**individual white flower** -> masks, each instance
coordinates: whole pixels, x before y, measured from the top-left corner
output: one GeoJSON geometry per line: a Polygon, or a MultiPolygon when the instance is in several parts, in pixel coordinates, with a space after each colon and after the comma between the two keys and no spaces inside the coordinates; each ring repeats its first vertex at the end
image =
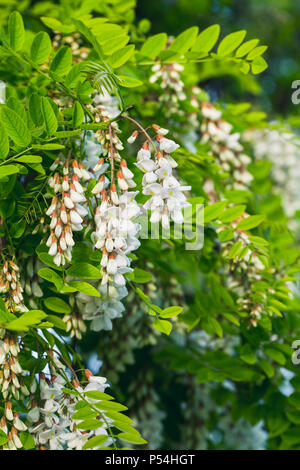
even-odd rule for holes
{"type": "Polygon", "coordinates": [[[160,150],[169,154],[173,152],[180,147],[179,146],[178,144],[177,144],[172,140],[162,137],[159,139],[158,139],[158,136],[157,139],[159,142],[160,148],[160,150]]]}
{"type": "Polygon", "coordinates": [[[137,158],[138,161],[146,159],[150,159],[151,157],[151,153],[149,147],[150,146],[146,143],[145,143],[142,148],[138,151],[137,158]]]}

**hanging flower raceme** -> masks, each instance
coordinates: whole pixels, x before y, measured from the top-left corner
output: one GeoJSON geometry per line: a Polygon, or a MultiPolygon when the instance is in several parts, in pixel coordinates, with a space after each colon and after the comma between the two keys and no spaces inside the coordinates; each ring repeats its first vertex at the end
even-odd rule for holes
{"type": "Polygon", "coordinates": [[[4,262],[0,276],[0,293],[5,295],[5,305],[8,310],[12,313],[16,311],[20,312],[24,312],[28,311],[27,307],[24,305],[23,290],[20,281],[19,267],[11,260],[4,262]]]}
{"type": "MultiPolygon", "coordinates": [[[[8,441],[5,448],[15,450],[23,447],[19,437],[19,432],[27,429],[25,424],[20,419],[18,413],[14,410],[15,404],[12,400],[24,400],[29,394],[28,388],[25,384],[24,379],[25,372],[22,368],[19,361],[20,345],[20,338],[15,334],[0,327],[0,392],[5,402],[4,412],[0,419],[0,428],[8,437],[8,441]]],[[[12,314],[19,312],[27,312],[28,308],[24,305],[23,292],[20,281],[19,267],[11,259],[4,262],[0,276],[0,291],[6,308],[12,314]]]]}
{"type": "Polygon", "coordinates": [[[179,224],[183,222],[183,215],[182,210],[190,205],[187,201],[184,192],[190,190],[191,186],[182,186],[176,177],[174,176],[173,171],[177,166],[177,162],[170,155],[180,146],[172,140],[165,137],[169,130],[160,127],[154,124],[152,127],[155,132],[155,136],[152,140],[147,139],[142,146],[137,155],[137,163],[134,164],[144,173],[142,181],[144,195],[150,196],[146,203],[144,204],[144,208],[151,211],[150,221],[153,223],[158,222],[162,223],[163,228],[169,229],[171,220],[179,224]]]}
{"type": "Polygon", "coordinates": [[[187,99],[184,89],[184,83],[181,78],[181,74],[185,68],[180,64],[176,63],[170,64],[162,64],[158,61],[151,69],[153,73],[149,79],[151,84],[158,83],[163,91],[158,100],[168,105],[166,112],[170,115],[176,114],[179,115],[184,115],[184,111],[180,107],[180,101],[187,99]]]}
{"type": "Polygon", "coordinates": [[[75,337],[76,338],[80,340],[81,338],[82,340],[82,333],[86,333],[86,326],[81,314],[76,307],[77,307],[76,303],[76,299],[73,295],[70,298],[70,305],[72,308],[72,313],[64,315],[63,320],[66,324],[66,332],[69,333],[71,338],[75,337]]]}
{"type": "MultiPolygon", "coordinates": [[[[102,182],[98,181],[102,175],[105,175],[110,165],[103,159],[108,155],[108,151],[110,143],[110,137],[108,129],[100,129],[96,131],[90,131],[86,133],[84,140],[85,143],[84,148],[86,156],[83,161],[86,168],[94,171],[94,176],[101,187],[102,182]],[[102,157],[99,159],[99,154],[102,157]]],[[[101,122],[106,123],[117,116],[120,112],[117,98],[108,94],[106,90],[102,88],[102,92],[92,96],[92,104],[87,105],[90,112],[94,117],[95,122],[101,122]]],[[[111,124],[115,149],[115,159],[120,161],[119,151],[123,149],[123,145],[117,134],[121,133],[117,121],[113,121],[111,124]]],[[[104,180],[107,184],[107,179],[104,180]]]]}
{"type": "MultiPolygon", "coordinates": [[[[246,232],[237,228],[237,223],[248,216],[245,212],[240,218],[232,222],[233,236],[229,241],[223,243],[223,254],[226,260],[224,268],[226,276],[226,285],[236,293],[239,298],[237,302],[240,311],[247,314],[251,325],[255,326],[263,314],[267,314],[265,307],[267,296],[262,290],[258,296],[257,282],[263,280],[263,272],[266,268],[262,260],[265,252],[259,253],[251,248],[251,242],[246,232]],[[236,256],[232,255],[233,246],[241,247],[236,256]]],[[[240,190],[247,189],[252,180],[252,175],[248,172],[246,167],[250,163],[251,159],[243,153],[243,147],[240,142],[240,133],[231,133],[233,127],[221,118],[222,113],[209,103],[201,103],[203,119],[201,128],[202,132],[202,142],[210,145],[210,153],[214,155],[219,163],[222,170],[230,174],[229,187],[240,190]]],[[[218,198],[212,181],[208,179],[204,185],[211,202],[215,202],[218,198]]],[[[225,227],[219,227],[218,231],[222,231],[225,227]]]]}
{"type": "MultiPolygon", "coordinates": [[[[199,99],[206,99],[206,93],[196,86],[186,88],[184,82],[183,74],[184,70],[184,66],[178,63],[163,64],[159,61],[150,69],[153,72],[149,79],[150,83],[155,85],[155,90],[158,95],[156,99],[160,103],[160,107],[163,106],[163,111],[165,118],[171,119],[171,123],[176,120],[176,125],[180,124],[181,130],[185,128],[185,132],[181,134],[181,138],[187,141],[187,148],[191,147],[191,141],[196,140],[197,136],[195,132],[199,127],[199,111],[199,99]]],[[[153,92],[151,92],[151,101],[153,98],[153,92]]],[[[170,37],[167,42],[172,42],[170,37]]]]}
{"type": "MultiPolygon", "coordinates": [[[[272,162],[272,167],[271,174],[275,182],[275,191],[281,194],[284,208],[288,216],[292,217],[296,211],[300,209],[299,189],[300,169],[299,165],[300,153],[299,141],[296,135],[291,132],[282,131],[275,129],[266,129],[258,130],[250,129],[244,133],[244,140],[250,142],[253,147],[255,157],[260,160],[267,159],[272,162]]],[[[291,227],[296,228],[296,222],[291,220],[291,227]]]]}
{"type": "MultiPolygon", "coordinates": [[[[94,214],[95,229],[91,236],[94,247],[102,252],[101,265],[102,281],[97,287],[101,294],[101,299],[78,293],[76,301],[84,320],[92,320],[91,326],[93,330],[112,329],[112,319],[122,316],[124,306],[120,300],[128,294],[124,274],[133,271],[130,267],[131,260],[128,255],[139,247],[140,243],[136,237],[141,227],[133,221],[140,214],[140,209],[135,200],[137,192],[131,191],[136,185],[133,179],[133,174],[127,166],[126,160],[122,159],[119,153],[124,147],[118,135],[120,131],[116,122],[111,122],[106,130],[98,130],[96,138],[101,145],[102,155],[92,169],[95,176],[95,184],[91,191],[95,198],[96,202],[94,214]]],[[[96,118],[102,122],[108,122],[111,116],[105,108],[97,108],[97,114],[96,118]]]]}
{"type": "MultiPolygon", "coordinates": [[[[233,237],[229,241],[223,242],[223,255],[228,260],[224,267],[224,271],[226,276],[226,285],[237,294],[238,298],[237,302],[240,310],[247,313],[252,326],[256,326],[264,311],[264,305],[266,300],[266,296],[264,292],[258,292],[257,283],[263,281],[263,272],[266,268],[262,261],[263,255],[252,248],[251,241],[246,231],[241,230],[237,228],[238,223],[247,218],[249,214],[245,213],[234,221],[230,222],[233,230],[233,237]],[[234,246],[240,245],[242,256],[230,256],[234,246]],[[257,299],[261,300],[258,303],[257,299]]],[[[225,228],[220,226],[216,231],[221,232],[225,228]]]]}
{"type": "MultiPolygon", "coordinates": [[[[90,106],[91,111],[94,116],[95,122],[101,122],[105,123],[109,121],[119,114],[119,110],[115,101],[111,96],[104,92],[103,95],[97,95],[94,97],[93,106],[90,106]]],[[[105,157],[109,154],[109,150],[111,145],[111,137],[110,133],[108,129],[98,129],[95,134],[95,138],[96,142],[100,143],[102,148],[102,156],[105,157]]],[[[116,160],[120,161],[121,158],[118,152],[124,149],[122,142],[118,136],[121,132],[118,125],[117,121],[114,121],[109,124],[112,130],[112,142],[114,146],[114,156],[116,160]]]]}
{"type": "Polygon", "coordinates": [[[8,400],[5,405],[5,409],[4,414],[0,420],[0,430],[6,434],[8,438],[8,440],[6,444],[2,446],[2,450],[17,450],[23,448],[22,442],[20,438],[20,433],[27,430],[26,424],[21,420],[19,415],[17,412],[13,412],[12,403],[8,400]]]}
{"type": "Polygon", "coordinates": [[[83,221],[88,212],[87,208],[84,205],[86,198],[84,194],[84,188],[81,183],[81,180],[88,181],[91,177],[88,171],[84,167],[82,163],[75,160],[68,160],[64,163],[61,159],[57,159],[52,166],[52,170],[58,169],[54,176],[50,177],[48,183],[50,187],[54,191],[55,195],[52,199],[51,204],[46,213],[51,218],[50,225],[51,232],[46,244],[49,248],[48,252],[53,258],[54,263],[59,266],[71,261],[72,249],[75,243],[73,237],[73,231],[81,231],[83,228],[83,221]]]}
{"type": "Polygon", "coordinates": [[[0,392],[5,402],[4,412],[0,418],[0,430],[4,432],[9,439],[3,449],[14,450],[21,449],[23,445],[20,439],[20,432],[27,430],[26,424],[21,420],[18,413],[15,408],[15,400],[25,400],[29,396],[29,391],[25,383],[23,378],[25,374],[19,362],[20,345],[18,337],[6,331],[1,341],[0,339],[0,392]]]}
{"type": "Polygon", "coordinates": [[[28,395],[28,391],[22,378],[24,374],[19,362],[18,356],[20,352],[20,348],[18,338],[17,336],[9,333],[10,332],[5,332],[2,340],[0,340],[0,391],[5,399],[13,397],[17,400],[19,400],[21,396],[28,395]]]}
{"type": "MultiPolygon", "coordinates": [[[[10,332],[2,328],[0,331],[0,391],[5,399],[13,397],[18,400],[21,397],[29,393],[22,379],[23,371],[18,360],[18,356],[20,349],[18,337],[10,332]]],[[[0,278],[0,291],[3,296],[2,299],[8,311],[12,314],[19,312],[27,312],[28,310],[24,303],[23,294],[23,289],[20,282],[19,267],[11,260],[4,262],[0,278]]]]}
{"type": "Polygon", "coordinates": [[[23,263],[22,264],[20,282],[23,289],[27,296],[26,302],[29,307],[33,309],[38,309],[38,299],[40,299],[44,296],[41,286],[43,283],[43,279],[38,278],[38,274],[39,269],[43,268],[44,266],[40,260],[33,257],[25,257],[22,259],[23,263]]]}
{"type": "Polygon", "coordinates": [[[245,189],[251,182],[253,178],[251,174],[247,170],[247,166],[251,161],[250,157],[244,154],[242,145],[240,143],[240,133],[232,133],[232,125],[221,118],[222,114],[220,110],[218,110],[210,103],[202,103],[201,108],[203,119],[201,126],[202,137],[201,142],[210,144],[210,152],[215,156],[223,171],[231,174],[232,180],[229,184],[235,189],[245,189]]]}
{"type": "Polygon", "coordinates": [[[82,450],[83,447],[90,438],[98,435],[107,436],[107,438],[103,444],[103,447],[109,447],[113,440],[108,436],[107,423],[111,422],[110,418],[105,419],[105,411],[99,411],[99,415],[95,418],[99,421],[99,427],[95,429],[87,431],[80,429],[80,424],[83,419],[77,419],[73,417],[78,409],[76,406],[79,402],[84,399],[86,403],[92,404],[97,401],[86,396],[85,392],[94,391],[104,392],[109,385],[106,382],[106,378],[94,376],[89,370],[85,370],[85,377],[89,383],[83,387],[76,379],[72,379],[64,366],[56,358],[57,368],[50,366],[51,372],[51,378],[46,378],[45,374],[41,373],[39,377],[40,401],[39,405],[35,402],[27,416],[29,431],[33,436],[36,444],[40,449],[59,450],[82,450]],[[66,387],[71,381],[78,394],[72,394],[66,393],[66,387]]]}

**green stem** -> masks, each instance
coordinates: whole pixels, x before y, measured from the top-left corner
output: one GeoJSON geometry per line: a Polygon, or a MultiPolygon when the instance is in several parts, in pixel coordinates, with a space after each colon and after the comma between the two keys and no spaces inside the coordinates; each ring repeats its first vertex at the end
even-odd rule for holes
{"type": "Polygon", "coordinates": [[[155,154],[157,151],[157,149],[152,138],[151,137],[147,132],[142,126],[142,125],[137,122],[136,120],[131,117],[127,116],[120,116],[120,118],[125,119],[126,119],[132,122],[142,131],[149,141],[153,147],[155,154]]]}
{"type": "MultiPolygon", "coordinates": [[[[33,147],[28,147],[28,148],[13,156],[8,159],[5,160],[0,163],[0,166],[2,166],[13,161],[20,156],[21,156],[27,152],[36,149],[33,147]]],[[[54,137],[49,139],[43,142],[47,143],[52,142],[52,141],[57,139],[57,137],[54,137]]]]}

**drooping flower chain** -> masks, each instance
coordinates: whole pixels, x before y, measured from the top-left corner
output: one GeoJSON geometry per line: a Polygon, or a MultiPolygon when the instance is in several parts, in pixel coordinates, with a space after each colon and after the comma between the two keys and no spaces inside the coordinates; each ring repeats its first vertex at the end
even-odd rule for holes
{"type": "Polygon", "coordinates": [[[211,103],[202,103],[201,107],[203,118],[201,126],[202,137],[201,142],[204,143],[210,142],[210,149],[212,153],[217,159],[222,169],[232,175],[232,181],[228,183],[235,189],[245,189],[251,182],[253,177],[247,170],[247,166],[251,161],[250,157],[243,153],[243,148],[239,141],[240,137],[240,133],[231,133],[232,129],[232,125],[221,118],[222,114],[221,111],[217,110],[211,103]]]}
{"type": "MultiPolygon", "coordinates": [[[[19,431],[25,431],[26,425],[19,419],[19,415],[13,409],[13,405],[10,399],[20,400],[29,395],[29,392],[24,382],[23,377],[25,373],[22,368],[19,361],[19,355],[20,351],[19,338],[14,334],[0,327],[0,392],[5,402],[4,415],[0,417],[0,429],[6,433],[9,439],[8,444],[8,448],[21,448],[22,444],[19,437],[19,431]]],[[[23,293],[23,289],[20,282],[19,268],[15,262],[11,260],[5,260],[2,269],[0,276],[0,292],[6,308],[12,314],[19,312],[27,312],[28,310],[24,303],[23,293]]]]}
{"type": "MultiPolygon", "coordinates": [[[[132,221],[139,215],[140,210],[135,200],[137,192],[129,191],[137,185],[133,180],[133,174],[127,167],[126,161],[122,159],[119,153],[124,147],[118,135],[120,131],[117,122],[111,122],[107,130],[98,130],[95,136],[96,140],[100,144],[102,156],[92,168],[96,181],[92,191],[96,201],[94,217],[95,229],[91,236],[94,247],[102,252],[101,265],[102,281],[97,287],[101,294],[101,298],[95,298],[82,294],[77,295],[77,304],[83,313],[83,318],[92,321],[91,328],[97,330],[112,328],[111,320],[121,316],[124,309],[121,299],[127,295],[126,282],[124,276],[125,272],[131,272],[129,253],[137,249],[140,245],[137,236],[140,226],[132,221]]],[[[95,107],[93,109],[96,121],[107,122],[112,118],[111,107],[97,106],[97,100],[94,100],[95,107]]]]}
{"type": "MultiPolygon", "coordinates": [[[[108,434],[106,422],[110,422],[109,417],[103,422],[101,416],[96,417],[103,423],[98,429],[86,431],[81,429],[78,425],[81,421],[72,417],[76,411],[76,403],[81,399],[78,396],[65,393],[63,389],[68,384],[63,375],[68,375],[63,364],[55,358],[58,368],[62,370],[63,376],[53,369],[53,373],[49,379],[42,373],[39,378],[40,397],[41,399],[40,406],[35,402],[27,416],[29,431],[34,437],[35,443],[40,449],[47,450],[82,450],[83,446],[91,437],[99,435],[107,436],[107,440],[102,447],[109,447],[112,441],[108,434]]],[[[85,373],[88,383],[85,387],[81,386],[76,380],[73,380],[73,386],[84,396],[86,401],[92,404],[94,400],[85,396],[85,392],[92,391],[97,391],[104,392],[108,385],[104,377],[96,377],[87,369],[85,373]]],[[[99,415],[106,415],[103,411],[99,415]]]]}
{"type": "MultiPolygon", "coordinates": [[[[155,137],[151,141],[147,138],[138,153],[136,166],[144,173],[142,181],[143,189],[143,194],[150,196],[148,200],[144,205],[144,209],[152,211],[150,219],[151,223],[161,222],[163,227],[167,229],[169,228],[171,220],[178,224],[183,223],[183,215],[182,210],[190,205],[187,201],[184,192],[190,190],[191,186],[182,186],[173,173],[173,169],[177,167],[177,162],[171,157],[171,153],[175,151],[180,146],[172,140],[164,137],[169,131],[155,124],[151,126],[155,132],[155,137]],[[154,158],[152,158],[152,151],[154,151],[154,158]]],[[[128,140],[131,142],[137,137],[136,131],[128,140]]]]}
{"type": "Polygon", "coordinates": [[[61,172],[57,171],[54,176],[49,178],[48,184],[53,190],[55,195],[52,199],[51,204],[46,213],[51,218],[50,227],[51,232],[46,244],[49,248],[48,252],[53,258],[54,263],[59,266],[71,261],[72,251],[72,247],[74,246],[73,231],[81,231],[83,227],[82,223],[88,212],[87,208],[83,204],[86,200],[84,193],[84,187],[81,185],[80,180],[88,181],[91,177],[84,167],[82,163],[75,160],[64,162],[58,158],[53,165],[52,169],[58,166],[61,172]]]}

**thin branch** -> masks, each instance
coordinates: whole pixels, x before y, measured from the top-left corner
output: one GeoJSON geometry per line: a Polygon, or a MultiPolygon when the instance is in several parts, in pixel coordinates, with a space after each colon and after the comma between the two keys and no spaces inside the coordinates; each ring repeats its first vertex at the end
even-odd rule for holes
{"type": "Polygon", "coordinates": [[[120,119],[126,119],[132,122],[141,130],[152,145],[155,153],[157,153],[157,149],[152,138],[151,137],[147,132],[142,126],[142,125],[137,122],[136,120],[131,117],[127,116],[120,116],[120,119]]]}

